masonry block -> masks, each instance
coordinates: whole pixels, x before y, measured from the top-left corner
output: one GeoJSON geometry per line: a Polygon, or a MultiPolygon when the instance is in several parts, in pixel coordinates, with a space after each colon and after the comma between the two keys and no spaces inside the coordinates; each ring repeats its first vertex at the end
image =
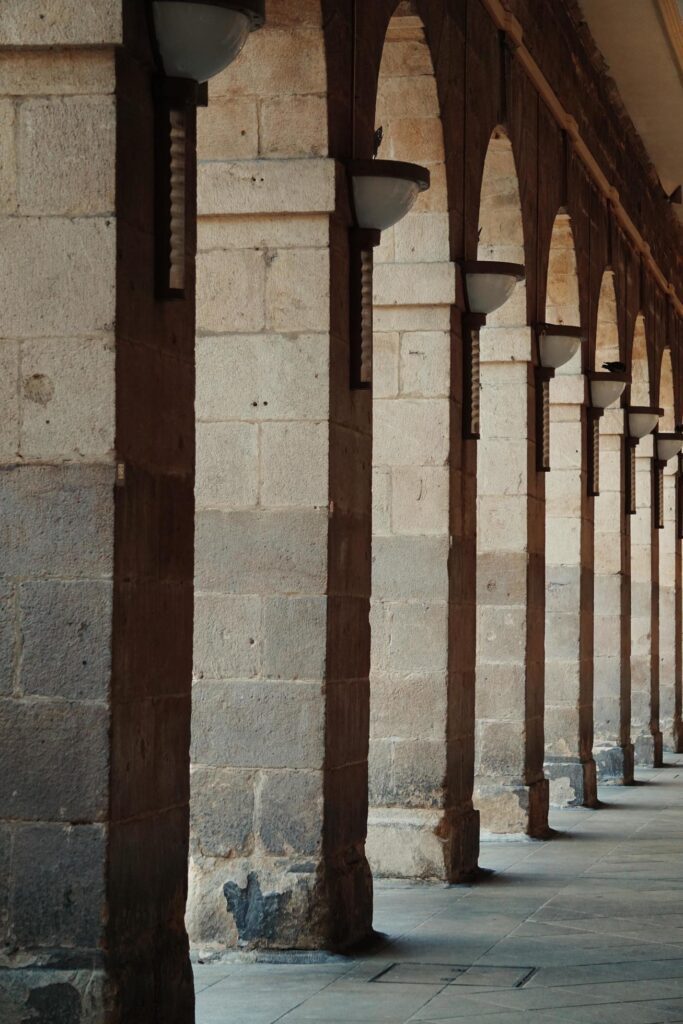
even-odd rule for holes
{"type": "Polygon", "coordinates": [[[263,641],[261,636],[262,604],[261,598],[247,595],[213,594],[199,592],[195,594],[194,641],[194,669],[197,679],[249,679],[258,675],[261,667],[263,641]]]}
{"type": "Polygon", "coordinates": [[[254,791],[257,775],[252,771],[194,765],[191,771],[191,803],[193,823],[193,839],[202,857],[226,857],[242,855],[247,852],[253,839],[254,823],[254,791]]]}
{"type": "Polygon", "coordinates": [[[313,771],[270,771],[264,773],[259,795],[259,818],[258,833],[265,850],[270,854],[277,855],[297,854],[303,856],[320,856],[323,828],[323,810],[322,773],[313,771]],[[290,808],[292,804],[296,807],[296,814],[292,814],[290,808]]]}
{"type": "Polygon", "coordinates": [[[267,507],[311,506],[322,507],[327,506],[329,481],[328,448],[329,429],[327,422],[276,422],[261,425],[261,461],[260,468],[262,480],[260,496],[262,506],[267,507]],[[304,465],[308,468],[303,476],[299,468],[304,465]]]}
{"type": "Polygon", "coordinates": [[[256,424],[232,422],[228,423],[212,422],[207,423],[199,422],[196,426],[196,509],[220,508],[233,509],[256,507],[259,495],[259,445],[258,428],[256,424]]]}
{"type": "Polygon", "coordinates": [[[266,266],[263,253],[249,250],[237,252],[216,250],[199,254],[197,258],[197,289],[198,329],[206,333],[224,333],[238,331],[260,331],[265,322],[265,284],[266,266]],[[231,294],[231,303],[225,304],[225,293],[231,294]]]}
{"type": "Polygon", "coordinates": [[[297,597],[296,596],[266,597],[263,604],[263,673],[266,677],[276,679],[292,679],[322,680],[325,674],[327,601],[326,597],[297,597]]]}
{"type": "Polygon", "coordinates": [[[120,5],[103,0],[95,0],[84,10],[78,0],[57,0],[47,13],[41,0],[8,0],[0,12],[0,38],[5,46],[22,46],[97,45],[116,44],[120,42],[122,30],[120,5]]]}

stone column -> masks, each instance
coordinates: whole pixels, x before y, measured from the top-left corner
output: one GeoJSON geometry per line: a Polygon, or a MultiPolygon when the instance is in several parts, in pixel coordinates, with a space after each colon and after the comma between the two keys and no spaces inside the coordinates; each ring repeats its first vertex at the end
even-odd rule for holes
{"type": "Polygon", "coordinates": [[[664,463],[663,496],[663,528],[659,531],[659,672],[660,728],[662,733],[664,750],[674,751],[676,647],[676,563],[677,546],[676,537],[676,460],[664,463]]]}
{"type": "Polygon", "coordinates": [[[146,22],[135,3],[65,1],[54,8],[9,0],[0,7],[1,218],[0,303],[1,416],[0,535],[2,542],[0,720],[0,1017],[3,1021],[164,1022],[188,1024],[193,1014],[192,978],[183,923],[187,859],[192,597],[194,262],[194,116],[187,121],[187,273],[185,298],[166,304],[154,300],[154,212],[152,68],[146,22]]]}
{"type": "Polygon", "coordinates": [[[631,667],[632,689],[632,733],[636,763],[653,765],[655,756],[655,746],[651,727],[653,712],[652,702],[653,686],[652,630],[653,620],[653,570],[652,473],[653,437],[649,435],[639,442],[636,451],[636,513],[631,518],[631,667]]]}
{"type": "Polygon", "coordinates": [[[375,269],[375,322],[373,395],[373,543],[370,776],[370,814],[368,826],[368,855],[375,874],[397,877],[449,878],[448,825],[445,819],[447,797],[449,548],[449,465],[451,308],[455,300],[455,265],[435,262],[419,264],[378,264],[375,269]]]}
{"type": "Polygon", "coordinates": [[[475,768],[475,805],[480,809],[482,829],[494,832],[527,832],[533,835],[543,835],[547,826],[548,783],[543,774],[544,509],[542,474],[536,472],[535,429],[535,390],[530,328],[488,327],[481,331],[481,439],[478,443],[477,636],[477,762],[475,768]]]}
{"type": "Polygon", "coordinates": [[[550,803],[560,806],[571,804],[594,805],[597,800],[595,763],[592,756],[593,730],[593,523],[594,499],[588,496],[585,463],[587,447],[585,436],[587,424],[584,403],[585,382],[578,353],[573,361],[558,370],[550,386],[550,471],[546,479],[546,563],[545,770],[550,782],[550,803]]]}
{"type": "Polygon", "coordinates": [[[200,250],[198,263],[196,609],[192,752],[192,827],[189,924],[192,939],[203,944],[307,948],[344,946],[366,937],[371,925],[371,879],[364,853],[367,806],[371,438],[369,393],[349,391],[347,217],[337,213],[337,181],[342,204],[346,198],[345,176],[331,159],[208,161],[199,178],[200,250]]]}
{"type": "Polygon", "coordinates": [[[600,779],[630,782],[633,776],[633,749],[630,739],[631,716],[630,609],[630,517],[626,512],[625,475],[627,451],[624,446],[624,411],[618,407],[605,410],[600,422],[599,496],[595,499],[594,676],[595,738],[594,754],[600,779]]]}
{"type": "Polygon", "coordinates": [[[683,458],[679,455],[676,465],[675,489],[675,656],[674,745],[674,751],[678,753],[683,752],[683,568],[682,564],[683,548],[680,534],[681,518],[683,511],[681,507],[681,465],[683,458]]]}

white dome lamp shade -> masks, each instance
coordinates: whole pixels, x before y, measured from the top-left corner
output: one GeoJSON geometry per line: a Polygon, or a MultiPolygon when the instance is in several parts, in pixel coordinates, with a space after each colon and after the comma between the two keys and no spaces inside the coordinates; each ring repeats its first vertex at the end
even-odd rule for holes
{"type": "Polygon", "coordinates": [[[265,0],[152,0],[153,21],[160,61],[166,76],[203,83],[227,67],[240,53],[250,33],[265,23],[265,0]]]}
{"type": "Polygon", "coordinates": [[[426,168],[407,162],[379,159],[349,160],[347,167],[350,197],[354,226],[350,233],[350,328],[351,346],[350,385],[352,389],[369,389],[372,385],[373,298],[373,250],[380,242],[381,232],[390,228],[408,214],[420,194],[430,187],[430,174],[426,168]]]}
{"type": "Polygon", "coordinates": [[[629,406],[627,410],[628,416],[628,427],[629,435],[632,439],[639,440],[652,433],[664,411],[660,408],[640,406],[629,406]]]}
{"type": "Polygon", "coordinates": [[[585,338],[584,333],[581,328],[576,326],[548,324],[544,323],[537,326],[540,365],[545,368],[558,369],[570,361],[579,349],[585,338]]]}
{"type": "Polygon", "coordinates": [[[497,261],[465,261],[462,266],[465,277],[468,309],[470,313],[486,316],[502,306],[510,297],[517,283],[525,279],[524,265],[497,261]]]}
{"type": "Polygon", "coordinates": [[[591,406],[595,409],[601,410],[609,407],[618,401],[630,380],[630,376],[625,373],[601,371],[589,373],[589,377],[591,406]]]}
{"type": "Polygon", "coordinates": [[[662,462],[667,462],[683,451],[683,433],[665,432],[659,432],[655,435],[656,441],[656,449],[657,459],[662,462]]]}
{"type": "Polygon", "coordinates": [[[426,191],[430,185],[430,174],[426,168],[407,162],[375,159],[349,161],[348,168],[352,189],[353,210],[357,229],[381,232],[391,227],[403,218],[411,209],[420,193],[426,191]]]}

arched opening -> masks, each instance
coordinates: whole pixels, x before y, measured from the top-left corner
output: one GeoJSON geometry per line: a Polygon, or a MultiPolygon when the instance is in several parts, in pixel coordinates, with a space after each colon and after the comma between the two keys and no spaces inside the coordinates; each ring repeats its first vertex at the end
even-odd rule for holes
{"type": "MultiPolygon", "coordinates": [[[[537,681],[534,666],[528,656],[528,633],[530,622],[530,580],[534,555],[529,544],[530,478],[535,456],[530,442],[534,411],[531,336],[527,323],[525,283],[519,282],[509,300],[489,317],[480,334],[481,423],[477,454],[477,625],[475,803],[480,811],[483,830],[495,832],[523,832],[529,830],[542,777],[539,765],[538,777],[529,770],[528,751],[543,714],[529,697],[537,681]]],[[[497,127],[492,134],[484,165],[480,201],[478,259],[524,263],[523,219],[513,148],[503,127],[497,127]]]]}
{"type": "MultiPolygon", "coordinates": [[[[675,719],[676,633],[676,488],[677,458],[659,464],[657,468],[662,477],[656,484],[662,489],[659,497],[662,502],[659,537],[659,698],[660,712],[659,719],[664,748],[669,751],[675,751],[674,725],[675,719]]],[[[659,383],[658,405],[664,410],[657,429],[661,432],[674,432],[675,424],[674,393],[672,355],[670,348],[665,348],[662,355],[659,383]]]]}
{"type": "MultiPolygon", "coordinates": [[[[626,514],[624,434],[624,413],[621,407],[613,406],[606,409],[599,422],[600,435],[599,464],[600,493],[594,503],[595,528],[594,545],[594,723],[595,733],[594,754],[600,779],[629,779],[632,773],[630,737],[631,691],[629,661],[624,652],[628,650],[630,625],[626,611],[629,584],[628,525],[626,514]]],[[[614,273],[607,269],[602,278],[597,311],[595,369],[601,371],[606,363],[622,361],[614,273]]]]}
{"type": "MultiPolygon", "coordinates": [[[[658,718],[656,704],[659,696],[653,692],[652,652],[653,515],[652,500],[652,481],[653,435],[648,435],[639,441],[635,456],[635,511],[631,523],[631,636],[632,730],[636,762],[652,765],[654,758],[654,715],[658,718]]],[[[644,317],[640,313],[635,322],[632,347],[630,405],[649,406],[653,404],[651,395],[647,337],[644,317]]]]}
{"type": "MultiPolygon", "coordinates": [[[[558,806],[595,802],[595,771],[592,756],[593,707],[592,663],[583,632],[592,608],[586,599],[590,588],[593,502],[587,496],[585,465],[584,420],[585,384],[582,365],[583,353],[580,345],[572,358],[556,370],[550,385],[550,471],[546,479],[546,512],[545,709],[545,770],[550,782],[550,803],[558,806]]],[[[573,232],[569,215],[561,210],[554,221],[549,251],[545,320],[552,324],[580,326],[579,288],[573,232]]]]}
{"type": "Polygon", "coordinates": [[[448,876],[443,830],[447,749],[449,552],[449,460],[450,328],[455,279],[449,251],[448,199],[445,185],[443,133],[434,72],[422,22],[409,5],[400,5],[388,26],[379,73],[375,125],[383,134],[378,156],[428,166],[432,184],[405,218],[384,233],[375,255],[373,377],[373,499],[370,720],[368,857],[376,875],[443,878],[448,876]],[[412,54],[409,68],[403,59],[408,45],[412,54]]]}

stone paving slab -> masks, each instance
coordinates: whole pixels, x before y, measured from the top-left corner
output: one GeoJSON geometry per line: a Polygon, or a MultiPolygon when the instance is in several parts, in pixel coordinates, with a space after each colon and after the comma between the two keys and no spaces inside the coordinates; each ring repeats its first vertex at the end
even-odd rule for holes
{"type": "Polygon", "coordinates": [[[478,885],[451,887],[401,881],[375,883],[375,927],[384,934],[373,954],[312,964],[297,962],[257,962],[233,953],[214,962],[194,964],[198,1024],[488,1024],[683,1024],[683,760],[669,755],[669,770],[638,770],[638,787],[601,787],[602,808],[553,811],[552,824],[559,834],[553,841],[497,840],[483,844],[481,863],[494,872],[478,885]]]}

